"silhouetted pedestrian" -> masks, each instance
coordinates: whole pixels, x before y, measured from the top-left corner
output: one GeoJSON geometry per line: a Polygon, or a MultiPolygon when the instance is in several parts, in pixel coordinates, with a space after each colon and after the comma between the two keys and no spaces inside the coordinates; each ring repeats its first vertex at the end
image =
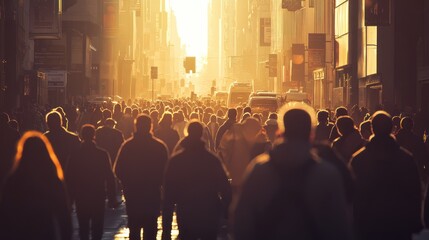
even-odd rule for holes
{"type": "Polygon", "coordinates": [[[315,135],[315,140],[318,141],[328,141],[330,136],[330,134],[334,126],[334,124],[329,121],[329,113],[325,110],[320,110],[317,114],[318,125],[316,126],[315,135]]]}
{"type": "Polygon", "coordinates": [[[161,141],[153,137],[151,133],[152,125],[150,116],[145,115],[140,115],[135,121],[135,134],[121,146],[115,165],[115,173],[123,185],[128,217],[128,226],[130,230],[130,240],[140,239],[140,229],[144,228],[144,240],[155,240],[157,231],[157,219],[160,213],[161,201],[161,187],[164,170],[168,159],[168,151],[166,145],[161,141]]]}
{"type": "Polygon", "coordinates": [[[394,240],[408,240],[412,239],[412,234],[420,231],[421,227],[420,219],[421,201],[421,194],[420,181],[416,165],[412,157],[407,151],[403,150],[391,135],[393,124],[391,118],[386,112],[378,111],[373,116],[371,122],[374,135],[366,146],[357,153],[356,153],[351,162],[351,166],[356,178],[356,188],[354,200],[354,221],[359,240],[385,239],[394,240]]]}
{"type": "Polygon", "coordinates": [[[95,140],[98,146],[109,152],[110,158],[112,162],[116,160],[117,154],[120,148],[124,141],[124,139],[123,135],[121,131],[115,128],[114,128],[116,123],[114,119],[109,118],[104,121],[104,125],[96,130],[95,136],[95,140]]]}
{"type": "Polygon", "coordinates": [[[347,216],[344,186],[340,174],[335,167],[311,154],[310,134],[312,130],[312,122],[310,113],[293,104],[294,108],[287,106],[282,109],[282,128],[284,125],[284,143],[277,146],[268,154],[259,155],[249,166],[235,214],[234,234],[236,240],[268,239],[272,240],[281,239],[350,239],[350,228],[347,216]]]}
{"type": "Polygon", "coordinates": [[[235,109],[228,109],[227,114],[227,119],[219,128],[216,134],[215,141],[215,149],[218,150],[221,140],[225,132],[230,129],[232,125],[234,125],[237,121],[237,110],[235,109]]]}
{"type": "Polygon", "coordinates": [[[158,138],[164,142],[167,146],[170,154],[174,152],[173,151],[176,145],[180,138],[178,132],[172,128],[173,120],[173,115],[169,112],[164,112],[160,121],[159,122],[159,126],[158,130],[154,132],[154,136],[158,138]]]}
{"type": "Polygon", "coordinates": [[[163,239],[171,239],[171,228],[172,216],[175,204],[177,204],[177,220],[179,225],[180,239],[185,240],[216,240],[219,228],[221,216],[226,213],[231,199],[231,191],[227,176],[222,164],[219,159],[205,148],[205,143],[201,140],[204,128],[202,124],[194,120],[187,128],[188,134],[181,143],[183,150],[173,156],[168,165],[165,176],[163,214],[163,239]]]}
{"type": "Polygon", "coordinates": [[[265,123],[264,128],[266,132],[268,138],[272,145],[275,143],[277,137],[278,125],[277,119],[278,117],[276,113],[271,113],[269,116],[268,120],[265,123]]]}
{"type": "Polygon", "coordinates": [[[81,240],[90,240],[89,236],[91,231],[92,240],[101,240],[103,233],[104,218],[105,200],[107,195],[109,202],[109,207],[115,208],[118,204],[116,197],[115,177],[112,170],[112,167],[108,152],[97,147],[94,141],[95,133],[95,129],[93,125],[88,124],[81,127],[81,137],[83,141],[77,151],[73,153],[72,158],[67,169],[67,178],[70,194],[75,201],[76,205],[76,209],[79,225],[79,235],[81,240]]]}
{"type": "Polygon", "coordinates": [[[365,141],[362,138],[359,132],[355,127],[354,122],[352,118],[348,116],[342,116],[337,119],[336,123],[336,127],[340,135],[332,144],[332,148],[339,154],[347,165],[351,159],[352,155],[365,145],[365,141]]]}
{"type": "Polygon", "coordinates": [[[46,120],[49,130],[45,134],[51,143],[55,153],[59,160],[63,169],[65,170],[72,153],[78,149],[80,141],[77,135],[68,131],[63,127],[61,115],[55,111],[50,111],[46,116],[46,120]]]}
{"type": "Polygon", "coordinates": [[[17,131],[9,126],[9,115],[1,111],[0,116],[0,173],[0,187],[7,174],[10,170],[12,166],[14,155],[15,155],[16,145],[20,137],[18,131],[17,131]]]}
{"type": "MultiPolygon", "coordinates": [[[[342,116],[348,116],[348,110],[344,107],[337,107],[335,111],[335,120],[342,116]]],[[[332,142],[340,136],[337,129],[335,125],[334,125],[330,133],[329,140],[332,142]]]]}
{"type": "Polygon", "coordinates": [[[64,184],[63,179],[63,171],[50,143],[46,137],[40,133],[35,131],[27,131],[19,141],[16,155],[12,170],[4,185],[0,203],[0,227],[1,239],[15,240],[32,239],[54,239],[69,240],[72,236],[72,225],[70,211],[64,184]]]}

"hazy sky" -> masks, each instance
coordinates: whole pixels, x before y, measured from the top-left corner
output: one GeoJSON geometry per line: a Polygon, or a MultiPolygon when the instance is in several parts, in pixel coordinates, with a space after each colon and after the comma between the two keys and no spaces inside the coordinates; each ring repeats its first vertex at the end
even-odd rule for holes
{"type": "Polygon", "coordinates": [[[208,21],[207,14],[208,4],[209,0],[169,0],[171,8],[175,13],[177,20],[177,24],[179,35],[183,43],[186,47],[187,55],[190,56],[195,56],[199,58],[207,55],[207,34],[208,36],[207,27],[208,21]]]}

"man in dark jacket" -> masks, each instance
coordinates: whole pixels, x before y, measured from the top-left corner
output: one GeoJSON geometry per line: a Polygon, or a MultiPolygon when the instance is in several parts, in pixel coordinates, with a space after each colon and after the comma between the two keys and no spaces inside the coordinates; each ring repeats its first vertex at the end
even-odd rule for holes
{"type": "MultiPolygon", "coordinates": [[[[335,111],[335,120],[342,116],[348,116],[348,112],[347,108],[343,107],[337,107],[335,111]]],[[[334,125],[331,130],[329,138],[330,141],[332,142],[340,136],[340,135],[337,129],[336,125],[334,125]]]]}
{"type": "Polygon", "coordinates": [[[362,138],[359,132],[355,126],[354,121],[351,117],[347,116],[342,116],[337,119],[336,124],[337,129],[341,136],[334,140],[332,144],[332,148],[336,151],[347,165],[351,159],[352,155],[365,145],[365,141],[362,138]]]}
{"type": "Polygon", "coordinates": [[[219,128],[216,134],[215,142],[215,146],[216,150],[218,149],[223,136],[226,131],[228,130],[236,123],[237,119],[237,110],[235,109],[228,109],[227,115],[228,117],[227,121],[219,128]]]}
{"type": "Polygon", "coordinates": [[[101,240],[103,235],[104,213],[106,194],[107,193],[110,207],[115,208],[118,204],[116,199],[115,180],[109,156],[107,152],[97,147],[94,141],[95,129],[93,125],[83,125],[81,131],[81,136],[83,140],[78,150],[72,154],[72,159],[68,166],[67,173],[70,195],[75,199],[77,215],[79,224],[79,231],[80,239],[85,240],[89,240],[90,226],[91,230],[92,240],[101,240]]]}
{"type": "Polygon", "coordinates": [[[400,123],[401,129],[397,132],[396,137],[398,144],[402,147],[406,149],[411,152],[416,163],[419,171],[422,182],[426,182],[428,175],[428,170],[429,154],[427,150],[423,141],[423,136],[418,136],[413,133],[414,123],[411,117],[404,117],[400,123]]]}
{"type": "Polygon", "coordinates": [[[205,143],[201,140],[203,132],[203,125],[197,121],[189,123],[188,130],[188,135],[181,143],[183,150],[178,153],[170,160],[166,171],[164,189],[163,220],[163,240],[171,239],[171,224],[174,207],[177,203],[177,220],[179,225],[180,237],[185,240],[197,239],[208,240],[216,240],[221,215],[227,211],[231,198],[231,189],[223,166],[220,160],[205,148],[205,143]]]}
{"type": "Polygon", "coordinates": [[[329,115],[328,111],[324,110],[320,110],[317,114],[318,125],[316,126],[315,135],[315,140],[318,141],[328,141],[330,136],[331,131],[334,126],[334,124],[329,121],[329,115]]]}
{"type": "Polygon", "coordinates": [[[6,176],[12,166],[16,148],[16,144],[20,137],[19,132],[9,126],[9,115],[1,111],[0,116],[0,185],[6,176]]]}
{"type": "Polygon", "coordinates": [[[119,151],[115,166],[115,171],[123,186],[128,218],[128,226],[130,230],[130,240],[140,239],[140,230],[144,227],[144,240],[152,240],[156,239],[157,229],[157,219],[160,213],[161,201],[161,187],[164,169],[168,159],[168,153],[166,145],[152,136],[151,131],[152,125],[150,116],[142,115],[135,120],[135,132],[133,136],[122,145],[119,151]]]}
{"type": "Polygon", "coordinates": [[[95,139],[96,143],[99,147],[104,149],[109,152],[110,157],[112,161],[116,160],[117,154],[119,150],[119,149],[124,141],[124,138],[122,132],[114,127],[116,123],[112,118],[107,118],[103,123],[104,125],[96,130],[96,134],[95,139]]]}
{"type": "Polygon", "coordinates": [[[398,240],[412,240],[412,234],[418,232],[421,228],[420,218],[421,200],[421,191],[418,171],[416,165],[408,151],[402,149],[391,135],[393,124],[391,118],[386,112],[378,111],[373,116],[371,122],[374,135],[368,144],[358,152],[356,153],[351,162],[351,166],[356,178],[356,190],[354,196],[354,221],[359,240],[377,240],[381,239],[398,240]]]}
{"type": "Polygon", "coordinates": [[[46,120],[49,130],[45,134],[51,143],[55,153],[57,156],[63,169],[65,170],[72,153],[76,151],[79,147],[80,141],[77,135],[66,130],[62,125],[62,119],[61,114],[55,111],[50,111],[46,116],[46,120]]]}
{"type": "Polygon", "coordinates": [[[312,129],[312,124],[310,113],[304,110],[285,106],[283,119],[285,131],[283,135],[285,142],[275,147],[270,153],[258,156],[250,165],[243,186],[241,196],[237,205],[235,213],[234,233],[236,240],[271,239],[269,240],[286,239],[304,240],[313,239],[323,240],[340,239],[345,240],[350,239],[350,226],[347,216],[344,186],[340,175],[336,167],[312,155],[311,150],[310,134],[312,129]]]}

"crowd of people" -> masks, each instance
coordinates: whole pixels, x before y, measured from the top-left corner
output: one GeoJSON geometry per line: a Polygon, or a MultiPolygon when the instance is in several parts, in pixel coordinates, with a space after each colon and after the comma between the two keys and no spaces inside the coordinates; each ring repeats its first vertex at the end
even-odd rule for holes
{"type": "Polygon", "coordinates": [[[105,208],[117,208],[125,200],[130,240],[140,239],[143,231],[143,240],[156,239],[158,230],[157,219],[162,215],[162,240],[171,239],[173,213],[176,213],[180,240],[214,240],[219,238],[241,240],[264,239],[342,239],[373,240],[386,239],[409,240],[429,224],[429,201],[427,195],[429,159],[429,120],[422,114],[409,111],[389,113],[382,110],[373,113],[358,107],[315,110],[304,103],[288,103],[277,112],[256,113],[245,105],[230,109],[220,102],[183,99],[154,102],[139,100],[98,105],[69,106],[50,108],[45,112],[33,109],[25,117],[4,112],[0,113],[0,237],[6,239],[72,239],[71,211],[76,209],[80,239],[102,239],[105,208]]]}

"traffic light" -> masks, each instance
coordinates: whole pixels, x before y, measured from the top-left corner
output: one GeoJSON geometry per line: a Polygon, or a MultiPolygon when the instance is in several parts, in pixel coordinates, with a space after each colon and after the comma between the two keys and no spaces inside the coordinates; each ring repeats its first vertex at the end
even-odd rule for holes
{"type": "Polygon", "coordinates": [[[303,82],[305,78],[305,48],[304,44],[292,44],[292,81],[296,81],[303,82]]]}
{"type": "Polygon", "coordinates": [[[190,73],[192,70],[192,73],[195,73],[196,72],[195,68],[196,70],[196,58],[194,57],[186,57],[184,61],[184,66],[186,73],[190,73]]]}
{"type": "Polygon", "coordinates": [[[157,79],[158,77],[158,67],[152,66],[151,69],[151,79],[157,79]]]}

